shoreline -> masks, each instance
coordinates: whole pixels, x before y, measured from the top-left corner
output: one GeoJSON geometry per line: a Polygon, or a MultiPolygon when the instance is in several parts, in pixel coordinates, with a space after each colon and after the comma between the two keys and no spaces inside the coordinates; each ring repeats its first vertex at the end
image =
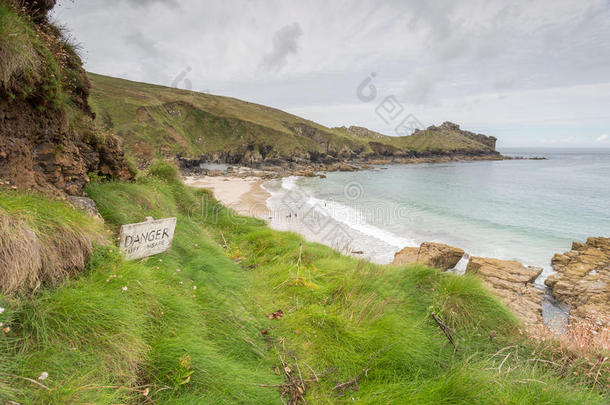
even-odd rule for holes
{"type": "MultiPolygon", "coordinates": [[[[361,232],[350,226],[349,233],[352,238],[345,244],[341,232],[328,231],[332,228],[344,228],[348,223],[335,220],[324,232],[312,231],[311,224],[307,224],[305,220],[308,212],[286,201],[286,193],[274,193],[272,188],[281,186],[282,179],[261,177],[250,174],[245,176],[242,171],[241,175],[205,176],[184,176],[184,183],[190,186],[210,189],[217,200],[239,214],[264,220],[271,229],[297,233],[307,241],[324,244],[346,255],[384,265],[392,264],[396,254],[406,248],[417,248],[417,243],[406,243],[402,246],[394,246],[373,235],[361,232]],[[381,242],[377,244],[372,239],[377,239],[381,242]]],[[[541,316],[540,321],[545,320],[554,325],[554,329],[563,330],[568,322],[569,312],[547,297],[550,293],[549,288],[543,284],[536,283],[531,280],[523,284],[529,286],[520,295],[525,294],[528,298],[517,307],[519,313],[524,308],[529,308],[534,311],[521,318],[528,323],[534,318],[541,316]],[[535,316],[531,313],[540,314],[535,316]]],[[[499,298],[504,298],[504,287],[496,292],[499,298]]],[[[523,268],[530,270],[530,266],[520,263],[523,268]]],[[[508,261],[491,258],[499,263],[508,261]]],[[[321,212],[327,209],[325,204],[321,212]]],[[[483,277],[484,284],[488,281],[483,277]]],[[[509,279],[514,275],[508,275],[509,279]]]]}
{"type": "Polygon", "coordinates": [[[280,178],[291,176],[314,177],[319,176],[323,177],[325,173],[334,172],[351,172],[371,169],[377,166],[430,164],[454,162],[521,160],[547,160],[543,157],[531,157],[503,155],[499,154],[471,155],[439,155],[416,157],[379,158],[364,160],[340,160],[328,162],[301,162],[282,160],[270,162],[255,162],[250,165],[243,166],[215,161],[205,161],[201,159],[195,159],[179,158],[177,163],[182,173],[188,177],[199,176],[222,177],[257,177],[264,179],[280,178]],[[225,166],[227,170],[219,170],[218,166],[225,166]],[[212,168],[203,168],[207,165],[212,168]]]}

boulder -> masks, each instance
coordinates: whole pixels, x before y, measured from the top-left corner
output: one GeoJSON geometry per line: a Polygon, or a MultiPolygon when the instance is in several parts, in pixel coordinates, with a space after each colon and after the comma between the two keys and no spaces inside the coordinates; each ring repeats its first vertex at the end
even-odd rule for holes
{"type": "Polygon", "coordinates": [[[424,242],[418,247],[406,247],[396,253],[392,264],[397,265],[403,265],[413,263],[418,263],[444,270],[452,269],[464,255],[464,250],[444,244],[432,242],[424,242]]]}
{"type": "Polygon", "coordinates": [[[571,309],[571,315],[577,318],[592,318],[596,320],[610,321],[610,238],[598,237],[592,237],[587,239],[586,243],[574,242],[571,250],[562,254],[556,254],[552,260],[552,266],[557,273],[546,279],[545,284],[551,288],[554,296],[558,301],[570,305],[571,309]]]}
{"type": "Polygon", "coordinates": [[[535,287],[533,283],[542,272],[542,268],[530,266],[525,266],[516,261],[509,261],[492,258],[471,257],[466,269],[466,273],[474,274],[481,278],[485,286],[502,300],[511,310],[519,318],[527,325],[542,324],[541,310],[544,291],[535,287]]]}
{"type": "Polygon", "coordinates": [[[99,219],[103,219],[102,218],[97,208],[95,201],[90,198],[86,197],[78,196],[67,196],[67,202],[75,208],[83,211],[94,217],[99,219]]]}

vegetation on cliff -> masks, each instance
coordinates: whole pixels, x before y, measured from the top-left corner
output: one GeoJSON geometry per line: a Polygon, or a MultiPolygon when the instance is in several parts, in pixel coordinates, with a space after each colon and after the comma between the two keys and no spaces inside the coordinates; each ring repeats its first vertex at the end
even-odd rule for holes
{"type": "Polygon", "coordinates": [[[33,188],[53,193],[80,194],[88,181],[88,172],[124,179],[132,178],[133,173],[125,162],[117,138],[107,131],[103,132],[96,128],[88,102],[90,84],[75,47],[61,29],[49,22],[44,15],[54,5],[54,1],[29,1],[5,0],[0,3],[0,178],[6,184],[25,189],[33,188]]]}
{"type": "MultiPolygon", "coordinates": [[[[303,396],[308,403],[536,403],[606,404],[609,369],[572,361],[564,363],[552,357],[549,345],[538,345],[519,336],[517,320],[472,276],[459,276],[420,266],[385,267],[343,256],[326,246],[304,242],[298,235],[270,230],[261,220],[239,217],[217,203],[206,191],[185,188],[174,169],[164,165],[153,167],[150,174],[133,183],[107,182],[91,184],[87,189],[106,221],[104,227],[116,236],[119,225],[143,220],[146,216],[179,218],[172,250],[134,263],[122,260],[115,245],[98,245],[84,272],[56,288],[44,287],[34,295],[0,295],[0,322],[8,329],[0,333],[0,400],[27,403],[268,403],[299,402],[303,396]],[[456,348],[447,340],[446,331],[454,340],[456,348]],[[434,317],[448,328],[440,328],[434,317]]],[[[3,203],[16,218],[47,218],[71,208],[40,202],[40,197],[11,191],[11,199],[20,203],[3,203]]]]}
{"type": "Polygon", "coordinates": [[[171,157],[180,156],[243,164],[290,162],[330,162],[338,160],[353,160],[383,158],[409,158],[423,156],[456,155],[495,155],[495,138],[463,131],[454,125],[428,128],[411,136],[393,137],[354,127],[329,128],[276,109],[231,98],[124,80],[89,73],[92,84],[92,103],[100,124],[107,129],[116,131],[123,141],[127,151],[142,163],[147,162],[156,157],[171,157]]]}

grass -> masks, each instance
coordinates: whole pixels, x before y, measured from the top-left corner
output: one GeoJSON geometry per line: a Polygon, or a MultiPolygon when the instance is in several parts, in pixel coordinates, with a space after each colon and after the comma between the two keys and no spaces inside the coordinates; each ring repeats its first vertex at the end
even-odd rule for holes
{"type": "Polygon", "coordinates": [[[236,216],[213,200],[206,191],[187,189],[168,166],[158,166],[135,183],[106,182],[91,184],[88,190],[106,221],[106,227],[115,234],[121,224],[144,220],[146,216],[179,218],[172,250],[140,261],[125,262],[113,246],[98,246],[83,273],[55,289],[43,289],[35,296],[2,296],[0,321],[12,329],[0,336],[0,400],[24,403],[160,403],[167,404],[236,403],[278,404],[300,398],[303,389],[307,403],[528,404],[607,404],[608,391],[580,375],[543,361],[545,353],[518,333],[519,322],[471,276],[458,276],[423,267],[388,268],[346,257],[324,246],[304,242],[298,235],[270,230],[259,220],[236,216]],[[435,313],[452,331],[457,343],[456,352],[430,314],[435,313]],[[37,380],[43,371],[49,374],[46,380],[37,380]]]}
{"type": "Polygon", "coordinates": [[[0,84],[2,89],[8,91],[13,89],[16,80],[18,76],[29,76],[39,70],[41,61],[36,51],[34,42],[36,36],[31,24],[12,7],[6,4],[0,4],[0,37],[2,40],[0,43],[0,84]]]}
{"type": "Polygon", "coordinates": [[[422,153],[438,153],[456,152],[465,154],[488,153],[488,147],[455,131],[431,132],[406,137],[374,136],[360,136],[352,134],[341,128],[328,128],[313,122],[276,109],[231,98],[130,81],[89,73],[89,77],[93,85],[91,102],[101,125],[108,129],[116,130],[124,142],[126,151],[142,162],[151,160],[156,157],[173,157],[179,155],[186,157],[198,157],[203,154],[216,155],[227,161],[238,160],[248,151],[258,151],[266,158],[286,158],[296,154],[309,153],[315,156],[331,153],[337,154],[345,149],[360,153],[372,153],[377,142],[390,148],[406,149],[422,153]]]}
{"type": "Polygon", "coordinates": [[[0,89],[11,99],[19,98],[33,102],[40,111],[65,111],[71,114],[82,113],[74,104],[81,104],[87,79],[80,59],[76,52],[76,46],[71,44],[63,30],[47,22],[40,24],[35,22],[21,7],[19,1],[8,0],[0,4],[0,74],[0,89]]]}
{"type": "Polygon", "coordinates": [[[0,191],[0,291],[5,293],[22,292],[30,292],[37,289],[42,285],[57,285],[83,267],[92,250],[92,243],[103,243],[108,240],[101,222],[73,209],[65,203],[49,200],[37,194],[22,194],[0,191]]]}

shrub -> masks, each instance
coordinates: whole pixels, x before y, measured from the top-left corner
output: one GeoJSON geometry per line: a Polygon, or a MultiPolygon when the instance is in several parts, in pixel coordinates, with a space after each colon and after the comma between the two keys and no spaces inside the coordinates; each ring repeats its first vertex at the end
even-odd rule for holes
{"type": "Polygon", "coordinates": [[[159,161],[159,162],[154,163],[150,166],[149,171],[151,175],[172,183],[179,182],[180,180],[179,172],[176,166],[168,162],[159,161]]]}

